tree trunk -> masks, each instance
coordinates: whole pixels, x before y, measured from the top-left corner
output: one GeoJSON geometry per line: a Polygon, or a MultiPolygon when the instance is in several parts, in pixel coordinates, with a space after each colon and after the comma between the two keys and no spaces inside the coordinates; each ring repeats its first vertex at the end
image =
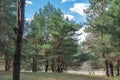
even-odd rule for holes
{"type": "Polygon", "coordinates": [[[10,70],[10,66],[11,62],[7,53],[5,56],[5,71],[9,71],[10,70]]]}
{"type": "Polygon", "coordinates": [[[45,72],[48,72],[49,61],[47,59],[45,66],[45,72]]]}
{"type": "Polygon", "coordinates": [[[105,62],[106,70],[106,74],[109,78],[109,64],[107,60],[105,62]]]}
{"type": "Polygon", "coordinates": [[[109,63],[110,68],[110,72],[111,76],[114,76],[114,71],[112,62],[109,63]]]}
{"type": "MultiPolygon", "coordinates": [[[[2,15],[2,0],[0,0],[0,25],[1,25],[2,15]]],[[[0,26],[0,27],[1,27],[1,26],[0,26]]]]}
{"type": "Polygon", "coordinates": [[[33,72],[37,72],[37,58],[34,54],[33,57],[32,70],[33,72]]]}
{"type": "Polygon", "coordinates": [[[51,66],[52,72],[56,72],[57,71],[56,68],[56,64],[55,66],[56,62],[54,57],[52,60],[52,62],[51,66]]]}
{"type": "Polygon", "coordinates": [[[52,60],[51,68],[53,73],[55,72],[55,70],[54,65],[52,60]]]}
{"type": "MultiPolygon", "coordinates": [[[[8,50],[6,50],[4,55],[6,56],[4,56],[5,60],[5,71],[9,71],[10,69],[11,64],[10,55],[8,50]]],[[[10,36],[8,34],[8,45],[5,46],[9,46],[12,45],[11,42],[10,36]]]]}
{"type": "Polygon", "coordinates": [[[16,36],[17,36],[16,42],[16,46],[15,51],[13,65],[13,80],[20,80],[20,69],[21,61],[20,63],[21,58],[21,54],[22,44],[22,40],[24,25],[24,12],[25,4],[25,0],[18,0],[18,12],[17,17],[18,15],[17,20],[17,24],[18,28],[16,36]]]}
{"type": "Polygon", "coordinates": [[[58,57],[57,60],[57,71],[59,74],[60,70],[60,57],[58,57]]]}
{"type": "Polygon", "coordinates": [[[2,13],[3,15],[2,10],[3,5],[1,4],[3,4],[3,0],[0,0],[0,26],[2,22],[2,13]]]}
{"type": "Polygon", "coordinates": [[[53,63],[51,66],[51,67],[53,74],[55,72],[53,63]]]}
{"type": "MultiPolygon", "coordinates": [[[[59,64],[60,60],[59,62],[59,56],[58,58],[54,58],[53,57],[51,66],[52,72],[59,72],[60,71],[59,64]]],[[[62,38],[58,38],[57,41],[57,45],[54,52],[53,51],[54,54],[52,55],[58,55],[57,52],[61,46],[62,40],[62,38]]]]}
{"type": "Polygon", "coordinates": [[[118,60],[117,63],[117,76],[119,76],[120,74],[120,67],[119,69],[120,65],[120,62],[118,60]]]}
{"type": "Polygon", "coordinates": [[[60,68],[60,73],[63,73],[63,70],[64,66],[63,68],[64,65],[61,61],[60,68]]]}

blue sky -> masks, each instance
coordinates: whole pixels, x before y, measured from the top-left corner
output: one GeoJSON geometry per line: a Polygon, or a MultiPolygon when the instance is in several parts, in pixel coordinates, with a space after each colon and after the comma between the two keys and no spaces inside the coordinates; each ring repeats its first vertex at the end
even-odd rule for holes
{"type": "Polygon", "coordinates": [[[49,1],[54,7],[59,8],[62,10],[65,16],[63,17],[69,17],[70,20],[73,20],[77,22],[78,23],[87,21],[86,20],[86,18],[84,17],[86,17],[84,13],[83,14],[83,9],[86,9],[89,5],[89,0],[26,0],[26,4],[27,2],[25,9],[25,14],[26,20],[28,20],[32,19],[33,15],[34,17],[35,12],[39,11],[39,8],[43,8],[43,6],[45,6],[48,2],[49,1]]]}

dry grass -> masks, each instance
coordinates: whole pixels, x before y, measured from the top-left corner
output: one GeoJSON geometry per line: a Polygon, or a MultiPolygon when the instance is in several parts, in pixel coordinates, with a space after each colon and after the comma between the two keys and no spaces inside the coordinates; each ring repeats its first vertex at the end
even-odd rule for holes
{"type": "MultiPolygon", "coordinates": [[[[114,79],[116,78],[108,78],[104,76],[95,76],[85,75],[75,74],[61,73],[43,73],[39,72],[35,73],[25,72],[27,73],[23,72],[25,73],[21,73],[21,80],[120,80],[120,78],[114,79]]],[[[12,80],[12,73],[10,72],[0,72],[0,80],[12,80]]]]}

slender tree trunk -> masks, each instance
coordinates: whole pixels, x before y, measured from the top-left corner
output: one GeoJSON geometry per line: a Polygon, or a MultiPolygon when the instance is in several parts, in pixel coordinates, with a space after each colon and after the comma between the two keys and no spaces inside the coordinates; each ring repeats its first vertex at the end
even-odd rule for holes
{"type": "Polygon", "coordinates": [[[47,59],[45,66],[45,72],[48,72],[49,61],[47,59]]]}
{"type": "MultiPolygon", "coordinates": [[[[48,72],[49,62],[49,60],[46,60],[45,63],[45,72],[48,72]]],[[[46,57],[48,57],[48,52],[46,50],[45,55],[46,53],[46,57]]],[[[46,37],[46,40],[48,40],[48,37],[46,37]]]]}
{"type": "Polygon", "coordinates": [[[56,64],[55,66],[56,62],[54,57],[52,60],[51,68],[53,73],[56,72],[56,64]]]}
{"type": "Polygon", "coordinates": [[[59,56],[57,59],[57,72],[59,72],[59,56]]]}
{"type": "Polygon", "coordinates": [[[34,61],[33,59],[32,68],[32,72],[35,72],[34,67],[34,61]]]}
{"type": "Polygon", "coordinates": [[[120,62],[118,60],[117,62],[117,76],[119,76],[120,74],[120,62]]]}
{"type": "MultiPolygon", "coordinates": [[[[5,54],[5,71],[9,71],[10,69],[11,63],[9,51],[6,51],[5,54]]],[[[11,40],[9,34],[8,36],[8,46],[12,45],[11,44],[11,40]]]]}
{"type": "Polygon", "coordinates": [[[17,36],[16,42],[16,46],[15,51],[13,65],[13,80],[20,80],[20,69],[21,61],[20,63],[21,58],[21,54],[22,44],[22,40],[24,25],[24,10],[25,4],[25,0],[18,0],[18,12],[17,17],[18,15],[17,20],[18,20],[17,24],[18,28],[16,36],[17,36]]]}
{"type": "Polygon", "coordinates": [[[62,73],[63,72],[63,68],[64,64],[63,59],[62,61],[63,58],[59,56],[58,58],[57,67],[57,71],[58,73],[62,73]]]}
{"type": "Polygon", "coordinates": [[[33,72],[37,72],[37,58],[34,54],[33,57],[32,70],[33,72]]]}
{"type": "Polygon", "coordinates": [[[61,58],[58,58],[57,65],[57,72],[59,73],[63,72],[63,65],[61,60],[59,59],[61,58]]]}
{"type": "Polygon", "coordinates": [[[1,28],[1,24],[2,16],[2,0],[0,0],[0,26],[1,28]]]}
{"type": "MultiPolygon", "coordinates": [[[[54,58],[53,57],[51,66],[52,72],[59,72],[59,58],[54,58]]],[[[62,38],[58,38],[57,41],[57,46],[54,52],[53,51],[54,54],[52,55],[56,55],[57,54],[58,56],[57,52],[61,46],[62,40],[62,38]]]]}
{"type": "Polygon", "coordinates": [[[51,67],[53,74],[55,71],[55,61],[53,57],[51,67]]]}
{"type": "Polygon", "coordinates": [[[53,74],[55,72],[54,63],[54,59],[52,59],[52,62],[51,67],[53,74]]]}
{"type": "Polygon", "coordinates": [[[63,67],[64,65],[61,61],[60,68],[60,73],[63,73],[63,67]]]}
{"type": "Polygon", "coordinates": [[[114,76],[114,71],[112,62],[109,63],[110,68],[110,72],[111,76],[114,76]]]}
{"type": "Polygon", "coordinates": [[[5,59],[5,71],[9,71],[9,63],[8,59],[5,59]]]}
{"type": "Polygon", "coordinates": [[[106,70],[106,74],[109,78],[109,64],[107,60],[105,62],[106,70]]]}
{"type": "Polygon", "coordinates": [[[55,72],[53,63],[51,66],[51,67],[53,74],[55,72]]]}
{"type": "Polygon", "coordinates": [[[61,59],[60,70],[61,74],[65,68],[65,66],[64,68],[65,62],[64,57],[61,57],[61,59]]]}
{"type": "Polygon", "coordinates": [[[7,53],[5,56],[5,71],[9,71],[11,62],[9,58],[9,55],[7,53]]]}

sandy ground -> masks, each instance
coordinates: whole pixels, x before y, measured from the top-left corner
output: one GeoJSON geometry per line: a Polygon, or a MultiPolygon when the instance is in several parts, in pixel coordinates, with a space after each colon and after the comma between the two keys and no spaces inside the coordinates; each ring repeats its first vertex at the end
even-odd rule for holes
{"type": "Polygon", "coordinates": [[[105,75],[105,71],[94,71],[96,70],[92,71],[84,71],[80,70],[80,71],[69,70],[68,72],[67,70],[67,73],[80,74],[81,74],[94,75],[105,75]]]}

